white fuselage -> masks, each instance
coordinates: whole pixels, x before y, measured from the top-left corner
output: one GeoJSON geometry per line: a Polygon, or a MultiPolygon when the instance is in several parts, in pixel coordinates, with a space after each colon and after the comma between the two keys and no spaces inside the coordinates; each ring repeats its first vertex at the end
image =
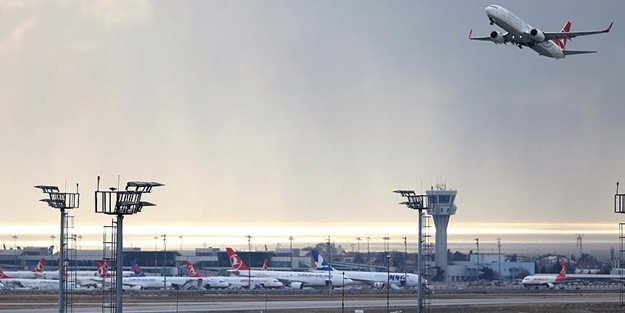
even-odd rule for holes
{"type": "Polygon", "coordinates": [[[564,279],[558,280],[558,276],[552,275],[535,275],[531,276],[527,276],[522,280],[522,284],[525,286],[548,286],[552,287],[554,285],[558,283],[561,283],[564,279]]]}
{"type": "Polygon", "coordinates": [[[33,289],[49,289],[58,290],[60,287],[60,283],[58,280],[40,279],[16,278],[0,278],[0,282],[6,286],[20,286],[24,288],[33,289]]]}
{"type": "MultiPolygon", "coordinates": [[[[345,271],[333,270],[334,275],[342,276],[343,272],[344,274],[355,282],[365,283],[370,285],[375,284],[381,284],[385,285],[388,283],[393,284],[399,286],[406,286],[411,287],[418,286],[418,274],[394,273],[375,272],[357,271],[345,271]]],[[[321,272],[319,269],[317,272],[321,272]]]]}
{"type": "MultiPolygon", "coordinates": [[[[345,277],[334,272],[331,275],[327,272],[306,272],[284,271],[254,270],[250,270],[250,275],[253,277],[268,277],[275,278],[281,281],[294,282],[303,284],[303,286],[314,287],[328,286],[330,280],[333,286],[342,286],[350,284],[354,282],[346,275],[345,277]]],[[[248,270],[238,270],[238,277],[247,277],[248,273],[248,270]]]]}
{"type": "Polygon", "coordinates": [[[531,49],[544,56],[558,59],[566,57],[565,56],[563,49],[550,40],[537,43],[529,36],[530,31],[534,28],[513,13],[502,7],[498,6],[490,6],[485,9],[487,15],[492,22],[508,32],[511,37],[517,42],[529,44],[531,49]]]}

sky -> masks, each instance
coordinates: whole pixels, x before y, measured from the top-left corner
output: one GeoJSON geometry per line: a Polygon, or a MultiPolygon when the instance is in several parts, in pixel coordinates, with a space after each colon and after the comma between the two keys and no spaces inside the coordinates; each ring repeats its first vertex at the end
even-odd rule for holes
{"type": "Polygon", "coordinates": [[[484,9],[491,2],[477,1],[187,1],[0,1],[0,151],[1,242],[11,242],[11,235],[50,233],[46,226],[58,226],[58,212],[37,201],[45,196],[32,186],[47,183],[73,192],[78,182],[82,207],[72,212],[77,226],[100,230],[112,217],[94,213],[93,198],[98,175],[103,188],[137,180],[166,183],[144,199],[158,204],[124,220],[126,233],[146,226],[145,243],[166,226],[171,236],[220,232],[222,226],[243,228],[231,235],[240,239],[254,231],[276,232],[278,237],[312,228],[322,238],[351,229],[359,235],[416,231],[416,213],[400,205],[395,189],[423,191],[440,182],[457,191],[457,214],[451,218],[450,229],[532,229],[567,232],[618,231],[618,222],[625,220],[612,212],[616,181],[624,179],[622,133],[625,32],[622,1],[503,1],[499,3],[542,31],[557,31],[570,19],[573,31],[603,29],[614,20],[612,33],[575,39],[566,46],[575,50],[599,50],[599,54],[572,56],[560,61],[539,56],[533,50],[466,40],[470,28],[476,37],[500,28],[489,25],[484,9]]]}

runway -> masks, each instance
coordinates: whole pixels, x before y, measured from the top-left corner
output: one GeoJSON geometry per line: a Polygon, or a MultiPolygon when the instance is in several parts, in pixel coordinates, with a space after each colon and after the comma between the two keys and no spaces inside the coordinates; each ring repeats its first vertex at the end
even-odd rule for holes
{"type": "MultiPolygon", "coordinates": [[[[278,310],[330,309],[340,309],[342,305],[341,301],[308,300],[300,301],[259,301],[239,302],[235,301],[223,302],[209,302],[179,303],[171,302],[152,304],[124,304],[124,312],[135,313],[180,312],[210,312],[278,310]]],[[[553,304],[570,304],[617,303],[621,300],[617,297],[584,297],[556,296],[545,298],[531,298],[527,297],[502,299],[491,298],[481,299],[432,299],[430,305],[434,307],[455,306],[508,305],[519,304],[530,305],[553,304]]],[[[346,309],[360,309],[386,307],[387,299],[376,299],[374,300],[352,300],[343,302],[346,309]]],[[[0,312],[14,312],[18,313],[35,312],[51,313],[58,312],[58,308],[48,308],[0,310],[0,312]]],[[[389,307],[416,308],[416,299],[414,300],[393,300],[389,301],[389,307]]],[[[91,304],[87,307],[74,307],[73,312],[80,313],[102,313],[102,307],[91,304]]],[[[32,306],[32,303],[24,303],[24,305],[32,306]]],[[[76,306],[82,306],[78,302],[76,306]]]]}

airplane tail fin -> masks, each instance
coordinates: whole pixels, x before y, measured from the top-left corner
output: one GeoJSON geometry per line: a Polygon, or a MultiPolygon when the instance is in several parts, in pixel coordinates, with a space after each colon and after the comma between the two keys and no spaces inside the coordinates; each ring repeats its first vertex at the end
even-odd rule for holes
{"type": "Polygon", "coordinates": [[[45,259],[43,258],[41,258],[38,262],[36,266],[34,267],[33,272],[40,273],[42,273],[44,270],[44,265],[45,259]]]}
{"type": "Polygon", "coordinates": [[[192,277],[201,277],[201,275],[195,270],[193,265],[190,261],[186,261],[186,264],[189,276],[192,277]]]}
{"type": "Polygon", "coordinates": [[[321,255],[318,250],[314,249],[312,250],[311,250],[316,269],[316,270],[320,270],[327,271],[331,270],[333,271],[334,269],[321,255]]]}
{"type": "Polygon", "coordinates": [[[4,273],[0,267],[0,278],[6,278],[4,279],[13,278],[9,276],[4,273]]]}
{"type": "Polygon", "coordinates": [[[228,247],[229,248],[226,248],[229,258],[232,267],[236,270],[249,270],[250,268],[244,263],[240,257],[233,249],[228,247]]]}
{"type": "Polygon", "coordinates": [[[105,259],[105,260],[104,264],[98,261],[97,263],[96,261],[96,265],[98,276],[102,278],[109,277],[110,277],[109,272],[108,274],[109,263],[109,259],[105,259]]]}
{"type": "Polygon", "coordinates": [[[566,274],[568,263],[566,262],[565,261],[562,265],[562,266],[561,270],[556,279],[558,281],[564,280],[566,276],[566,274]]]}
{"type": "Polygon", "coordinates": [[[52,245],[48,247],[47,251],[48,255],[53,255],[54,249],[54,245],[52,245]]]}
{"type": "Polygon", "coordinates": [[[136,257],[135,259],[131,261],[132,266],[133,270],[134,273],[136,277],[141,277],[146,276],[145,274],[140,268],[138,264],[138,260],[136,257]]]}
{"type": "Polygon", "coordinates": [[[269,259],[265,259],[263,263],[262,269],[266,271],[267,269],[268,271],[269,265],[269,259]]]}
{"type": "MultiPolygon", "coordinates": [[[[565,49],[567,43],[567,39],[565,38],[563,39],[552,39],[553,42],[563,50],[565,49]]],[[[569,21],[567,21],[563,27],[561,31],[561,33],[568,33],[570,30],[571,26],[571,22],[569,21]]]]}

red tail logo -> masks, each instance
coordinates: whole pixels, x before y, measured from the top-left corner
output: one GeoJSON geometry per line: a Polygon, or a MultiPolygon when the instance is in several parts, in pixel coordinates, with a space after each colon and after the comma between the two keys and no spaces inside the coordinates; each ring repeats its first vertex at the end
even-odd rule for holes
{"type": "Polygon", "coordinates": [[[263,265],[262,269],[264,270],[268,270],[269,264],[269,259],[265,259],[263,263],[263,265]]]}
{"type": "MultiPolygon", "coordinates": [[[[552,39],[552,41],[562,49],[564,50],[567,43],[567,39],[565,38],[563,39],[552,39]]],[[[563,27],[561,31],[561,33],[567,33],[570,31],[571,27],[571,22],[569,21],[567,21],[565,25],[563,27]]]]}
{"type": "Polygon", "coordinates": [[[5,274],[4,273],[0,267],[0,278],[13,278],[5,274]]]}
{"type": "Polygon", "coordinates": [[[564,262],[566,263],[563,263],[561,270],[559,274],[556,278],[556,281],[562,281],[564,280],[566,276],[566,272],[568,263],[564,262]]]}
{"type": "Polygon", "coordinates": [[[249,268],[241,259],[236,252],[230,248],[226,248],[228,253],[231,265],[235,270],[249,270],[249,268]]]}
{"type": "Polygon", "coordinates": [[[44,271],[44,265],[45,259],[43,258],[41,258],[33,270],[35,272],[40,273],[44,271]]]}
{"type": "Polygon", "coordinates": [[[189,261],[186,262],[186,263],[188,271],[190,277],[201,277],[194,268],[193,264],[189,261]]]}

